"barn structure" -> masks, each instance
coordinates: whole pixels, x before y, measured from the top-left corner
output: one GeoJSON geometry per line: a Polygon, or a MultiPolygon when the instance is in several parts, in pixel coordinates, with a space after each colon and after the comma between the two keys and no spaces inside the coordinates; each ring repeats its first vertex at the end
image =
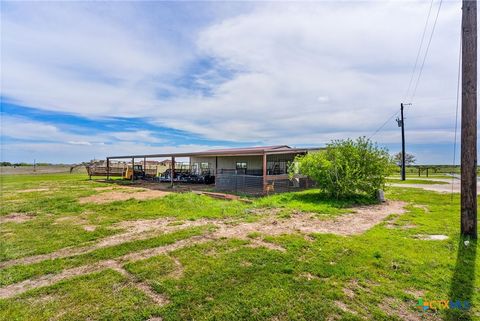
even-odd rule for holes
{"type": "MultiPolygon", "coordinates": [[[[190,171],[195,174],[202,175],[208,174],[214,177],[215,189],[219,191],[244,193],[249,194],[264,194],[270,192],[279,192],[309,187],[309,178],[297,175],[291,180],[288,174],[288,166],[294,160],[296,156],[319,150],[319,148],[293,148],[286,145],[269,146],[223,149],[184,153],[155,154],[139,155],[117,156],[107,157],[107,179],[110,166],[112,160],[128,159],[134,164],[136,160],[142,160],[147,165],[147,159],[156,158],[171,158],[170,164],[175,164],[177,158],[188,158],[190,171]]],[[[169,175],[173,186],[175,179],[175,165],[170,165],[173,175],[169,175]]]]}

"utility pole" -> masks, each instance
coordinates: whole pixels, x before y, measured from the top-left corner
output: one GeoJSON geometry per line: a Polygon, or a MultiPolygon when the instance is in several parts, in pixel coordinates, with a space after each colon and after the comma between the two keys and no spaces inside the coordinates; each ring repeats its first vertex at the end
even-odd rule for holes
{"type": "Polygon", "coordinates": [[[477,167],[477,0],[463,0],[462,13],[462,110],[461,133],[461,235],[477,239],[477,177],[476,173],[477,167]]]}
{"type": "Polygon", "coordinates": [[[404,117],[404,105],[405,104],[401,103],[401,118],[396,120],[398,124],[399,127],[401,127],[402,135],[402,143],[401,162],[401,180],[404,181],[406,180],[406,173],[405,154],[405,136],[404,117]]]}

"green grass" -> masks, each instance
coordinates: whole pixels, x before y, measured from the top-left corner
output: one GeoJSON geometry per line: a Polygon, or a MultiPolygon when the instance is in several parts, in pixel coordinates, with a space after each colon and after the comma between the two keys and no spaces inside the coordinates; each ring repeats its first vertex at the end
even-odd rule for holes
{"type": "MultiPolygon", "coordinates": [[[[425,172],[423,172],[419,177],[418,172],[407,172],[406,175],[407,178],[418,179],[451,179],[452,177],[451,175],[443,173],[434,173],[430,171],[428,177],[427,177],[425,172]]],[[[401,175],[400,176],[400,172],[390,176],[390,178],[396,178],[400,179],[401,175]]],[[[457,175],[459,174],[458,172],[457,175]]]]}
{"type": "Polygon", "coordinates": [[[203,234],[210,228],[208,227],[197,227],[184,229],[168,234],[164,234],[150,238],[132,241],[113,246],[102,248],[83,254],[61,258],[46,260],[36,263],[24,265],[16,265],[0,270],[0,286],[4,286],[31,278],[47,274],[58,273],[66,269],[94,263],[104,260],[117,258],[121,256],[129,253],[171,244],[177,241],[197,235],[203,234]]]}
{"type": "Polygon", "coordinates": [[[433,179],[416,179],[408,178],[404,181],[403,181],[399,179],[387,179],[387,183],[404,184],[429,184],[427,185],[435,184],[440,185],[449,184],[448,182],[435,180],[433,179]]]}
{"type": "Polygon", "coordinates": [[[112,185],[88,180],[85,175],[73,174],[45,174],[42,175],[2,176],[2,206],[0,210],[0,215],[7,215],[13,213],[27,213],[34,216],[32,220],[22,223],[5,223],[0,225],[0,231],[2,238],[0,245],[0,261],[8,260],[27,256],[50,253],[65,247],[87,245],[107,236],[122,232],[122,230],[111,228],[113,224],[127,220],[150,219],[165,217],[175,217],[181,220],[194,220],[200,218],[211,218],[242,217],[253,216],[249,213],[247,204],[237,201],[224,201],[190,193],[169,195],[163,198],[140,201],[133,199],[104,204],[80,204],[77,199],[98,193],[94,188],[112,185]],[[87,231],[82,227],[86,225],[92,225],[97,228],[93,231],[87,231]],[[24,190],[34,190],[37,189],[49,189],[49,191],[18,192],[24,190]]]}
{"type": "MultiPolygon", "coordinates": [[[[159,307],[117,273],[109,270],[63,281],[55,285],[30,291],[15,298],[0,300],[0,320],[146,320],[153,316],[160,316],[165,320],[393,320],[400,321],[402,312],[418,316],[415,305],[419,296],[426,300],[468,300],[472,306],[472,311],[450,311],[426,312],[431,320],[478,320],[480,311],[480,260],[476,256],[477,243],[472,241],[466,247],[459,237],[459,196],[408,188],[392,187],[387,190],[387,199],[408,201],[407,213],[376,226],[361,235],[341,236],[327,234],[267,236],[253,231],[247,240],[222,239],[178,249],[171,253],[125,264],[125,269],[169,298],[170,304],[159,307]],[[262,239],[284,248],[285,252],[248,246],[252,239],[262,239]],[[444,234],[450,238],[443,241],[426,241],[416,238],[420,234],[444,234]],[[175,259],[182,263],[179,271],[175,259]],[[346,309],[339,308],[340,301],[346,309]]],[[[104,236],[120,232],[111,228],[112,224],[126,220],[172,217],[182,220],[193,220],[201,218],[235,218],[239,221],[248,221],[258,216],[254,210],[259,208],[281,208],[280,216],[295,211],[312,212],[326,218],[348,212],[351,205],[369,203],[362,199],[338,201],[328,199],[315,190],[274,195],[256,199],[250,204],[217,200],[190,194],[176,194],[160,199],[145,201],[132,200],[100,205],[77,203],[78,197],[95,193],[94,188],[105,184],[90,182],[79,176],[52,175],[43,180],[33,177],[8,178],[6,197],[12,202],[3,214],[22,208],[34,211],[38,216],[29,222],[1,224],[3,259],[53,251],[59,248],[92,244],[104,236]],[[36,188],[31,186],[61,186],[58,196],[47,193],[16,193],[17,189],[36,188]],[[73,221],[65,220],[59,226],[57,218],[74,217],[96,226],[98,233],[86,232],[73,221]]],[[[144,249],[160,246],[207,232],[206,228],[192,228],[100,249],[86,254],[3,269],[0,273],[0,284],[11,284],[18,281],[112,258],[144,249]]]]}
{"type": "Polygon", "coordinates": [[[247,211],[248,205],[239,201],[225,201],[219,200],[203,195],[199,195],[192,193],[173,193],[162,198],[142,201],[133,200],[121,201],[105,204],[90,204],[85,206],[86,210],[96,213],[96,215],[89,215],[93,223],[100,224],[112,224],[120,221],[143,218],[173,217],[184,220],[192,220],[200,218],[223,218],[247,215],[247,211]]]}
{"type": "Polygon", "coordinates": [[[318,215],[331,216],[343,214],[349,212],[348,208],[357,205],[373,204],[376,200],[362,198],[339,200],[329,198],[316,189],[312,189],[299,192],[283,193],[276,194],[269,196],[256,199],[254,205],[261,207],[281,208],[287,211],[297,211],[317,213],[318,215]]]}
{"type": "MultiPolygon", "coordinates": [[[[347,237],[316,234],[312,242],[299,235],[287,235],[279,237],[267,237],[266,240],[281,245],[287,249],[285,253],[270,250],[245,247],[245,241],[231,240],[213,242],[179,250],[171,254],[178,258],[184,267],[184,278],[176,279],[168,277],[172,267],[171,258],[161,256],[127,265],[127,269],[142,279],[147,280],[156,290],[169,296],[173,302],[162,310],[163,320],[196,319],[240,320],[249,319],[321,320],[340,315],[342,319],[361,320],[362,316],[370,320],[394,320],[381,306],[392,300],[415,315],[416,300],[420,297],[410,292],[419,292],[425,300],[469,300],[477,314],[480,297],[475,290],[479,283],[480,277],[472,272],[480,267],[480,260],[475,258],[476,243],[472,242],[468,248],[458,241],[458,196],[451,202],[448,195],[405,189],[393,189],[389,197],[412,202],[408,213],[402,216],[397,223],[398,228],[388,229],[382,224],[362,235],[347,237]],[[422,241],[413,237],[417,234],[446,234],[451,238],[446,241],[422,241]],[[346,312],[336,307],[335,301],[343,301],[354,314],[346,312]],[[348,297],[344,291],[349,287],[354,294],[353,298],[348,297]],[[428,205],[428,213],[422,208],[414,206],[418,205],[428,205]],[[409,229],[401,229],[404,225],[415,226],[409,229]]],[[[470,320],[468,313],[456,313],[453,317],[444,312],[439,312],[441,317],[450,320],[470,320]]]]}
{"type": "Polygon", "coordinates": [[[56,320],[68,321],[77,320],[121,320],[142,321],[159,314],[159,308],[143,293],[134,287],[122,276],[116,272],[110,270],[106,270],[101,272],[87,275],[62,282],[50,287],[37,290],[21,296],[13,300],[0,300],[0,320],[26,320],[33,321],[56,320]]]}

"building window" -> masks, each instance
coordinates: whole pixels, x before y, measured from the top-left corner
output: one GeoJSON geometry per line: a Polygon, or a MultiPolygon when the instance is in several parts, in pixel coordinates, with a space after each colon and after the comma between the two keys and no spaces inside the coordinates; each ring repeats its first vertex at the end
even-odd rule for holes
{"type": "Polygon", "coordinates": [[[246,171],[247,167],[247,163],[245,162],[236,162],[236,168],[237,170],[241,169],[245,169],[246,171]]]}
{"type": "Polygon", "coordinates": [[[200,165],[201,169],[209,169],[209,163],[207,162],[202,162],[200,165]]]}

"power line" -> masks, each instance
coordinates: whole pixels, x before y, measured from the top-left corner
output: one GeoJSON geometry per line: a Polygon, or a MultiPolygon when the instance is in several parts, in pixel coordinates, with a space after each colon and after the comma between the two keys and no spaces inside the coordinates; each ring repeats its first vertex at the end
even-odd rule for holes
{"type": "Polygon", "coordinates": [[[392,115],[372,134],[367,138],[370,139],[374,136],[381,130],[385,127],[387,123],[393,119],[397,114],[398,116],[399,111],[397,111],[392,115]]]}
{"type": "Polygon", "coordinates": [[[421,77],[425,63],[427,57],[436,26],[438,19],[443,0],[440,0],[437,12],[435,18],[431,33],[429,39],[423,59],[415,85],[410,101],[413,101],[414,97],[415,97],[416,93],[421,77]]]}
{"type": "Polygon", "coordinates": [[[429,8],[422,35],[419,47],[417,53],[414,66],[412,72],[405,96],[405,102],[407,98],[410,91],[413,79],[417,68],[418,62],[421,52],[421,50],[423,47],[424,40],[426,32],[430,18],[431,12],[433,5],[434,0],[431,0],[429,8]]]}
{"type": "Polygon", "coordinates": [[[458,125],[459,103],[460,89],[461,77],[461,73],[462,51],[462,31],[460,28],[460,44],[459,48],[458,65],[457,86],[456,95],[456,104],[455,123],[454,140],[453,155],[453,159],[452,182],[452,186],[451,201],[453,201],[453,197],[454,187],[453,185],[455,177],[454,176],[454,172],[456,160],[456,155],[457,135],[458,125]]]}
{"type": "MultiPolygon", "coordinates": [[[[440,1],[431,32],[429,38],[429,39],[418,75],[410,101],[412,101],[415,96],[418,86],[423,70],[433,36],[435,30],[443,0],[440,1]]],[[[430,18],[431,12],[433,5],[434,0],[431,1],[427,17],[422,35],[420,44],[414,66],[410,80],[407,91],[405,95],[408,96],[417,67],[418,63],[418,60],[420,56],[424,41],[426,32],[430,18]]],[[[380,131],[385,127],[388,122],[392,120],[395,116],[399,114],[399,111],[397,111],[392,115],[376,130],[368,138],[370,139],[376,135],[380,131]]]]}

